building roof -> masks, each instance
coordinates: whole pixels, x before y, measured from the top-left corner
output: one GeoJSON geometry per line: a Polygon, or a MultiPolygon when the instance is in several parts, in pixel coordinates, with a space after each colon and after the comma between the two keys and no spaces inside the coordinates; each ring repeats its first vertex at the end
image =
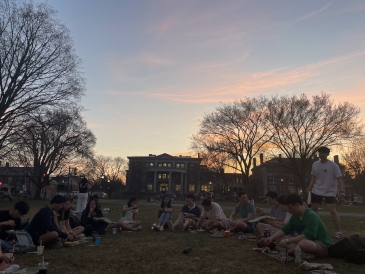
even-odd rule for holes
{"type": "Polygon", "coordinates": [[[202,158],[196,157],[198,158],[195,158],[191,156],[185,156],[181,155],[177,156],[173,156],[169,154],[165,153],[162,154],[158,155],[152,154],[147,155],[149,156],[127,156],[128,159],[155,159],[153,160],[159,159],[163,160],[164,159],[168,159],[173,160],[180,159],[189,160],[189,159],[200,160],[201,162],[202,158]]]}

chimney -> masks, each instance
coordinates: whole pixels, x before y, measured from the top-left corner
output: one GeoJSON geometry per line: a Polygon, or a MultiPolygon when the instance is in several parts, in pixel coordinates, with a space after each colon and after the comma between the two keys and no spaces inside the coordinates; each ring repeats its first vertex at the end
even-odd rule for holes
{"type": "Polygon", "coordinates": [[[338,155],[334,155],[334,162],[337,164],[339,164],[339,156],[338,155]]]}
{"type": "Polygon", "coordinates": [[[256,158],[253,158],[253,167],[256,167],[256,158]]]}
{"type": "Polygon", "coordinates": [[[264,164],[263,163],[263,153],[260,153],[260,165],[264,164]]]}
{"type": "Polygon", "coordinates": [[[9,167],[9,162],[6,162],[6,167],[9,167]]]}
{"type": "Polygon", "coordinates": [[[198,153],[198,158],[200,158],[200,153],[198,153]]]}

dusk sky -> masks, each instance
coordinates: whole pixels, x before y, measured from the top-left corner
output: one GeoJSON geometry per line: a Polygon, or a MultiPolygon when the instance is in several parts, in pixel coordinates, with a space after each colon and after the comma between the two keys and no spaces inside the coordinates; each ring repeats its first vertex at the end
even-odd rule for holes
{"type": "Polygon", "coordinates": [[[83,61],[83,68],[87,90],[81,104],[88,109],[84,114],[85,119],[97,138],[96,154],[125,157],[130,156],[167,153],[174,155],[188,154],[190,136],[198,131],[199,120],[203,114],[212,111],[223,102],[229,102],[246,97],[281,95],[330,93],[336,103],[350,101],[362,109],[361,118],[365,118],[365,1],[304,1],[254,0],[250,1],[148,0],[48,0],[49,4],[58,10],[58,17],[69,29],[74,41],[76,53],[83,61]]]}

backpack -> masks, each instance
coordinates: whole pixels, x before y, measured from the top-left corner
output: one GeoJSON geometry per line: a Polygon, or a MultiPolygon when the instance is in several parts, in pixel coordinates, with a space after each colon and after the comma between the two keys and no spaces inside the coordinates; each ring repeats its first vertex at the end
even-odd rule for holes
{"type": "Polygon", "coordinates": [[[69,218],[70,227],[73,228],[80,226],[81,226],[81,223],[79,218],[73,215],[70,215],[69,218]]]}
{"type": "Polygon", "coordinates": [[[358,235],[353,235],[349,237],[351,238],[345,238],[339,241],[335,244],[328,248],[329,256],[333,258],[343,258],[347,261],[353,263],[365,263],[365,239],[360,238],[358,235]]]}

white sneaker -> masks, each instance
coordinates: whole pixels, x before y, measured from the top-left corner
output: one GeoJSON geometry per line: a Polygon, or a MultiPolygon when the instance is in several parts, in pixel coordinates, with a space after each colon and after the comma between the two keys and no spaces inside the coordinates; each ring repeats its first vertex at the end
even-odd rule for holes
{"type": "Polygon", "coordinates": [[[167,223],[170,231],[173,232],[174,230],[174,228],[171,220],[170,219],[167,223]]]}
{"type": "Polygon", "coordinates": [[[335,236],[333,237],[336,239],[341,239],[342,237],[342,233],[340,232],[336,232],[335,236]]]}
{"type": "Polygon", "coordinates": [[[133,231],[140,231],[141,230],[141,226],[137,226],[139,227],[133,228],[133,231]]]}
{"type": "Polygon", "coordinates": [[[159,225],[154,225],[153,227],[155,231],[159,231],[160,227],[159,225]]]}
{"type": "Polygon", "coordinates": [[[164,230],[164,226],[161,225],[159,228],[159,231],[163,231],[164,230]]]}

